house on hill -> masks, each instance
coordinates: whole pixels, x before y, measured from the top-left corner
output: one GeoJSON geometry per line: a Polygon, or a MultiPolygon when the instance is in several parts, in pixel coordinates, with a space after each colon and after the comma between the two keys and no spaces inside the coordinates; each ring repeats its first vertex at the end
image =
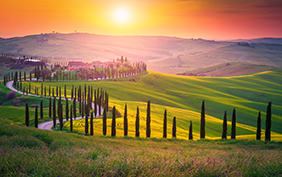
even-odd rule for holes
{"type": "Polygon", "coordinates": [[[107,67],[107,64],[105,63],[100,62],[102,61],[93,61],[91,64],[92,68],[103,68],[107,67]]]}
{"type": "Polygon", "coordinates": [[[82,62],[74,61],[70,62],[68,64],[67,70],[70,71],[74,71],[80,69],[91,69],[89,65],[82,62]]]}

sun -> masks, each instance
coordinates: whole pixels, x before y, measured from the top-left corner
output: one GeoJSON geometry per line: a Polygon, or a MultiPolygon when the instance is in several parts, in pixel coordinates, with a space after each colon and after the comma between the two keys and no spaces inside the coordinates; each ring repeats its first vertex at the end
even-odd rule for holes
{"type": "Polygon", "coordinates": [[[130,18],[130,14],[128,10],[129,9],[127,9],[123,7],[120,7],[116,9],[115,10],[113,14],[114,19],[118,22],[120,23],[124,23],[128,21],[130,18]]]}

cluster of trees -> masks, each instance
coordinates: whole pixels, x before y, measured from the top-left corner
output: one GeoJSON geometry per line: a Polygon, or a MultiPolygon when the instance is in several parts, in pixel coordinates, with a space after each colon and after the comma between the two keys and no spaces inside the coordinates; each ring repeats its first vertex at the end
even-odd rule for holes
{"type": "MultiPolygon", "coordinates": [[[[69,117],[72,123],[72,117],[76,120],[77,112],[77,101],[78,103],[78,111],[79,115],[87,119],[92,111],[91,118],[93,123],[93,113],[96,116],[101,114],[103,106],[104,112],[108,112],[109,97],[108,93],[101,88],[94,90],[93,91],[93,87],[85,84],[84,91],[81,86],[75,88],[73,84],[71,91],[71,100],[73,100],[73,105],[68,105],[68,99],[66,95],[66,84],[64,88],[65,92],[64,97],[66,102],[65,107],[65,117],[68,122],[69,117]]],[[[51,96],[49,102],[49,119],[53,118],[53,127],[56,128],[56,124],[57,116],[60,123],[60,128],[62,131],[63,125],[63,117],[64,117],[61,91],[61,87],[56,87],[56,95],[54,97],[54,88],[52,88],[53,92],[53,102],[51,96]],[[58,97],[58,104],[56,107],[56,96],[58,97]]],[[[26,106],[26,125],[29,126],[29,122],[28,103],[26,106]]],[[[43,120],[43,106],[42,101],[40,105],[41,114],[40,115],[43,120]]],[[[41,96],[43,94],[42,88],[41,90],[41,96]]],[[[45,97],[46,95],[46,86],[45,88],[45,97]]],[[[36,129],[39,126],[35,124],[36,129]]],[[[43,89],[43,84],[42,82],[41,86],[43,89]]],[[[93,129],[93,125],[89,126],[93,129]]],[[[50,85],[48,90],[51,90],[50,85]]],[[[51,91],[48,95],[50,96],[51,91]]],[[[72,130],[72,125],[71,126],[71,132],[72,130]]],[[[35,90],[38,90],[36,87],[35,90]]],[[[87,121],[87,126],[88,124],[88,120],[87,121]]],[[[37,123],[38,125],[38,120],[37,123]]]]}

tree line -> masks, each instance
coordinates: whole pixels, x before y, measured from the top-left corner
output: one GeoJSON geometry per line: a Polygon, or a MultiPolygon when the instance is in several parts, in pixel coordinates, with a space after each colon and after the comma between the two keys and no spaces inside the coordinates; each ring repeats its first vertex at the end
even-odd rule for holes
{"type": "MultiPolygon", "coordinates": [[[[104,107],[103,111],[102,122],[102,131],[104,136],[108,135],[107,134],[107,117],[108,107],[107,103],[102,104],[100,103],[97,104],[98,99],[97,98],[99,94],[99,88],[98,91],[98,95],[94,94],[95,99],[94,104],[94,108],[90,106],[91,104],[91,95],[86,103],[85,99],[82,104],[82,109],[80,114],[85,118],[85,135],[89,135],[89,128],[88,121],[90,117],[90,135],[94,134],[93,118],[97,116],[97,109],[101,109],[101,107],[104,107]],[[95,109],[92,112],[91,109],[95,109]]],[[[65,115],[67,122],[70,118],[70,131],[73,132],[73,118],[76,119],[76,115],[75,98],[73,104],[73,105],[68,106],[68,99],[66,99],[66,111],[65,115]]],[[[271,102],[269,102],[267,108],[266,120],[265,125],[265,141],[271,141],[271,102]]],[[[205,139],[205,103],[203,100],[201,108],[200,129],[200,139],[205,139]]],[[[146,137],[149,138],[151,137],[151,110],[150,101],[147,102],[146,127],[146,137]]],[[[111,136],[116,136],[116,110],[115,106],[111,109],[112,115],[111,136]]],[[[231,139],[236,139],[236,111],[234,107],[232,115],[231,139]]],[[[127,104],[125,104],[123,120],[123,126],[124,136],[128,136],[128,123],[127,108],[127,104]]],[[[135,131],[135,137],[140,137],[140,125],[139,108],[138,105],[136,110],[135,131]]],[[[225,110],[223,118],[222,139],[227,139],[227,113],[225,110]]],[[[257,123],[256,140],[261,140],[261,112],[258,113],[257,123]]],[[[63,127],[62,110],[61,98],[59,98],[57,109],[58,111],[58,116],[60,123],[60,131],[63,127]]],[[[165,108],[164,112],[163,125],[163,138],[167,138],[167,111],[165,108]]],[[[172,138],[176,138],[177,134],[176,117],[173,117],[172,130],[172,138]]],[[[53,126],[55,129],[56,123],[56,97],[53,100],[53,126]]],[[[193,134],[192,121],[190,121],[189,129],[188,134],[188,139],[193,141],[193,134]]],[[[26,103],[26,126],[29,126],[29,122],[28,103],[26,103]]],[[[36,105],[35,116],[35,126],[37,129],[38,125],[37,107],[36,105]]],[[[49,108],[49,116],[51,119],[51,99],[50,97],[49,108]]],[[[107,92],[104,92],[105,96],[104,101],[105,103],[108,98],[107,92]]],[[[44,118],[41,113],[39,117],[44,118]]],[[[42,106],[42,104],[40,107],[42,113],[42,106]]],[[[103,95],[103,91],[100,93],[103,95]]],[[[101,113],[99,110],[99,116],[101,113]]]]}

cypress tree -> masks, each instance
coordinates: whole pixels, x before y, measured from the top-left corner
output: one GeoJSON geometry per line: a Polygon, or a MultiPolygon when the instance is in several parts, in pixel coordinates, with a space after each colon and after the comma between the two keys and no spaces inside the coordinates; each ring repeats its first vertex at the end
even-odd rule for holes
{"type": "Polygon", "coordinates": [[[73,127],[72,114],[72,104],[70,107],[70,131],[72,132],[73,131],[73,127]]]}
{"type": "Polygon", "coordinates": [[[53,126],[55,130],[56,127],[56,97],[54,97],[53,102],[53,126]]]}
{"type": "Polygon", "coordinates": [[[85,107],[85,135],[88,136],[88,128],[89,130],[88,121],[88,106],[87,105],[83,106],[85,107]]]}
{"type": "Polygon", "coordinates": [[[51,86],[49,86],[49,97],[51,94],[51,86]]]}
{"type": "Polygon", "coordinates": [[[4,86],[6,86],[6,77],[4,75],[4,86]]]}
{"type": "Polygon", "coordinates": [[[93,126],[93,112],[91,112],[90,123],[90,134],[92,137],[94,133],[93,126]]]}
{"type": "Polygon", "coordinates": [[[58,98],[58,86],[56,86],[56,95],[58,98]]]}
{"type": "Polygon", "coordinates": [[[25,117],[25,123],[28,128],[29,124],[29,112],[28,103],[26,103],[26,110],[25,114],[26,112],[25,117]]]}
{"type": "Polygon", "coordinates": [[[38,128],[38,106],[36,104],[35,113],[35,128],[38,128]]]}
{"type": "Polygon", "coordinates": [[[271,141],[271,102],[269,102],[267,109],[266,117],[265,128],[265,141],[271,141]]]}
{"type": "MultiPolygon", "coordinates": [[[[127,136],[128,134],[128,125],[127,112],[127,104],[125,104],[124,117],[124,136],[127,136]]],[[[106,105],[105,106],[106,108],[106,105]]]]}
{"type": "MultiPolygon", "coordinates": [[[[112,127],[111,136],[116,136],[116,120],[115,111],[116,113],[115,105],[112,110],[112,127]]],[[[105,111],[105,108],[104,109],[105,111]]]]}
{"type": "Polygon", "coordinates": [[[139,115],[139,107],[137,106],[136,120],[135,125],[135,137],[139,137],[140,135],[139,129],[140,125],[140,121],[139,118],[140,120],[139,115]]]}
{"type": "Polygon", "coordinates": [[[59,88],[59,97],[61,97],[61,85],[59,88]]]}
{"type": "Polygon", "coordinates": [[[103,134],[105,137],[107,130],[107,116],[106,111],[103,111],[103,134]]]}
{"type": "Polygon", "coordinates": [[[64,90],[64,95],[66,99],[66,85],[65,83],[64,90]]]}
{"type": "Polygon", "coordinates": [[[74,119],[76,119],[76,98],[74,98],[73,103],[73,111],[74,119]]]}
{"type": "Polygon", "coordinates": [[[40,117],[42,121],[43,119],[43,100],[41,100],[40,105],[40,117]]]}
{"type": "Polygon", "coordinates": [[[167,110],[165,109],[164,113],[164,117],[163,128],[163,138],[167,138],[167,110]]]}
{"type": "Polygon", "coordinates": [[[260,110],[258,114],[257,125],[256,140],[261,140],[261,114],[260,110]]]}
{"type": "Polygon", "coordinates": [[[83,102],[82,105],[82,119],[84,116],[85,104],[83,102]]]}
{"type": "Polygon", "coordinates": [[[172,133],[172,138],[176,138],[176,117],[174,117],[173,120],[172,133]]]}
{"type": "Polygon", "coordinates": [[[146,136],[147,138],[150,137],[151,132],[150,127],[151,118],[150,115],[150,99],[147,103],[147,112],[146,127],[146,136]]]}
{"type": "Polygon", "coordinates": [[[189,134],[189,140],[193,140],[192,127],[192,121],[190,121],[189,134]]]}
{"type": "Polygon", "coordinates": [[[24,81],[26,81],[26,70],[24,73],[24,81]]]}
{"type": "Polygon", "coordinates": [[[81,116],[81,110],[82,109],[81,105],[82,107],[81,102],[81,88],[80,90],[79,88],[78,93],[79,107],[79,113],[81,116]]]}
{"type": "Polygon", "coordinates": [[[227,139],[227,117],[226,110],[224,114],[223,124],[223,128],[222,139],[227,139]]]}
{"type": "Polygon", "coordinates": [[[43,83],[41,83],[41,96],[43,96],[43,83]]]}
{"type": "Polygon", "coordinates": [[[96,90],[94,90],[94,108],[95,118],[97,115],[97,103],[96,90]]]}
{"type": "Polygon", "coordinates": [[[66,121],[68,121],[69,113],[68,99],[67,97],[66,100],[66,114],[65,112],[66,116],[66,121]]]}
{"type": "Polygon", "coordinates": [[[205,139],[205,103],[203,100],[201,110],[201,122],[200,133],[200,137],[201,139],[205,139]]]}
{"type": "Polygon", "coordinates": [[[46,85],[44,88],[44,95],[46,98],[46,85]]]}
{"type": "Polygon", "coordinates": [[[73,101],[73,95],[74,87],[73,85],[71,92],[71,98],[73,101]]]}
{"type": "Polygon", "coordinates": [[[60,105],[60,128],[61,132],[63,128],[63,107],[61,103],[60,105]]]}
{"type": "Polygon", "coordinates": [[[236,139],[236,112],[234,107],[232,117],[232,122],[231,135],[231,139],[236,139]]]}
{"type": "Polygon", "coordinates": [[[100,94],[99,101],[99,115],[101,115],[101,111],[102,103],[102,94],[100,94]]]}
{"type": "Polygon", "coordinates": [[[32,79],[32,73],[30,71],[30,82],[32,79]]]}
{"type": "Polygon", "coordinates": [[[52,116],[51,109],[51,105],[52,107],[51,100],[51,96],[49,99],[49,119],[51,119],[51,114],[52,116]]]}

